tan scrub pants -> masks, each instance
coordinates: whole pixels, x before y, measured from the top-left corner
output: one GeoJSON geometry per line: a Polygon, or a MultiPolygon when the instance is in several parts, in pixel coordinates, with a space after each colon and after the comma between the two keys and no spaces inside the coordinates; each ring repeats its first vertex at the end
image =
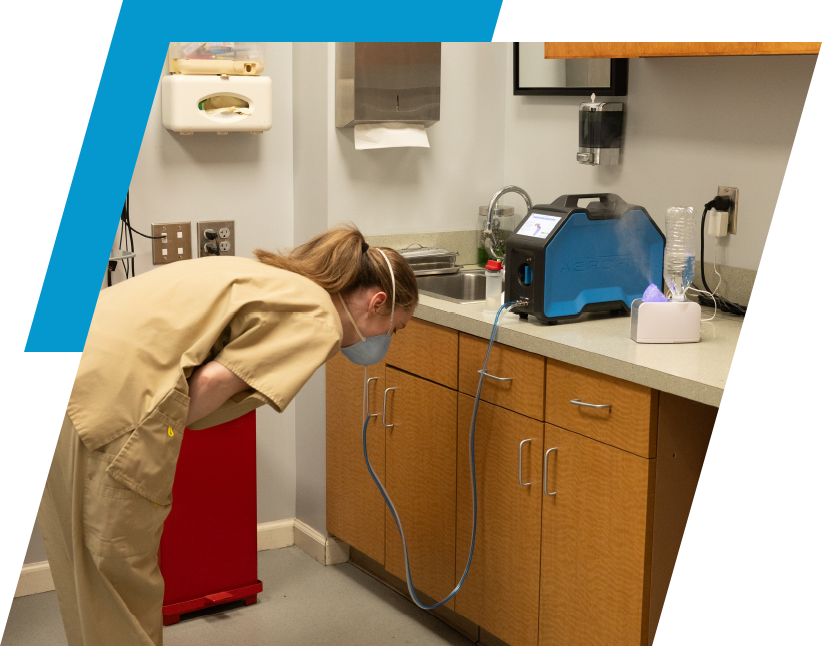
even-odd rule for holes
{"type": "Polygon", "coordinates": [[[63,424],[38,515],[69,646],[162,646],[162,607],[164,584],[158,565],[158,549],[164,521],[171,505],[158,505],[135,493],[107,475],[106,469],[129,437],[130,433],[95,451],[88,451],[70,420],[66,415],[63,424]]]}

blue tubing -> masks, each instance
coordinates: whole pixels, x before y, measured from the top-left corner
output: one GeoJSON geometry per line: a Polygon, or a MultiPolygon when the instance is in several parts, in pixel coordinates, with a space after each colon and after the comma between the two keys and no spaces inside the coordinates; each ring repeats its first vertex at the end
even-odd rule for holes
{"type": "Polygon", "coordinates": [[[477,495],[474,438],[476,422],[481,392],[491,350],[497,333],[499,319],[503,311],[514,306],[516,302],[509,302],[500,307],[495,318],[484,363],[481,371],[472,414],[469,440],[473,506],[472,535],[468,559],[463,573],[458,583],[451,593],[441,601],[432,605],[425,605],[418,598],[413,584],[407,545],[405,536],[399,516],[395,506],[379,478],[374,471],[369,460],[367,446],[367,433],[368,421],[377,414],[371,414],[366,417],[363,427],[362,437],[365,460],[369,473],[376,484],[392,515],[401,537],[403,549],[407,586],[412,599],[417,606],[426,610],[434,609],[448,602],[461,588],[468,574],[471,564],[475,545],[477,522],[477,495]]]}

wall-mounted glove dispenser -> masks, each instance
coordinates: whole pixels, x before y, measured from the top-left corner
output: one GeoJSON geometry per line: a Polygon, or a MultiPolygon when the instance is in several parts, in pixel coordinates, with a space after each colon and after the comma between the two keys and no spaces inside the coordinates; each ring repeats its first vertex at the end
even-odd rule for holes
{"type": "Polygon", "coordinates": [[[258,76],[216,76],[173,74],[162,78],[162,115],[164,127],[181,134],[192,134],[196,132],[216,132],[221,135],[230,132],[242,132],[261,133],[272,128],[272,85],[270,77],[258,76]]]}
{"type": "Polygon", "coordinates": [[[440,120],[441,43],[407,43],[350,42],[336,43],[335,88],[335,127],[352,127],[356,125],[392,122],[429,126],[440,120]]]}

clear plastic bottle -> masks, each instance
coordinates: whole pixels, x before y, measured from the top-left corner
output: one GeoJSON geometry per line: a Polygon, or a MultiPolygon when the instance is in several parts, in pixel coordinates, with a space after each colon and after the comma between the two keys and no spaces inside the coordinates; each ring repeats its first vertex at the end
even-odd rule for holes
{"type": "Polygon", "coordinates": [[[666,243],[664,255],[664,279],[671,293],[672,300],[679,301],[685,300],[685,290],[692,284],[694,277],[696,223],[693,207],[670,207],[666,214],[666,243]]]}
{"type": "Polygon", "coordinates": [[[502,267],[502,263],[495,260],[489,260],[485,267],[486,289],[486,300],[484,312],[489,313],[491,312],[496,313],[501,305],[502,281],[502,277],[501,273],[502,267]]]}

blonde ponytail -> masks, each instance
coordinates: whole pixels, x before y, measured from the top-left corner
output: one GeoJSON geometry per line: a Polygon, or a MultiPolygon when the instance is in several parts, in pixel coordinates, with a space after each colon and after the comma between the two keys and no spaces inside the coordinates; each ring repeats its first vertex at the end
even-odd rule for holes
{"type": "MultiPolygon", "coordinates": [[[[316,236],[304,244],[284,253],[277,253],[256,249],[254,253],[258,261],[268,265],[296,273],[310,279],[331,294],[347,294],[362,287],[378,287],[387,294],[391,295],[391,275],[383,257],[375,248],[369,247],[360,231],[354,225],[342,225],[328,230],[316,236]]],[[[381,247],[391,263],[394,274],[396,290],[396,307],[402,309],[413,308],[418,301],[418,290],[415,276],[405,259],[392,248],[381,247]]]]}

